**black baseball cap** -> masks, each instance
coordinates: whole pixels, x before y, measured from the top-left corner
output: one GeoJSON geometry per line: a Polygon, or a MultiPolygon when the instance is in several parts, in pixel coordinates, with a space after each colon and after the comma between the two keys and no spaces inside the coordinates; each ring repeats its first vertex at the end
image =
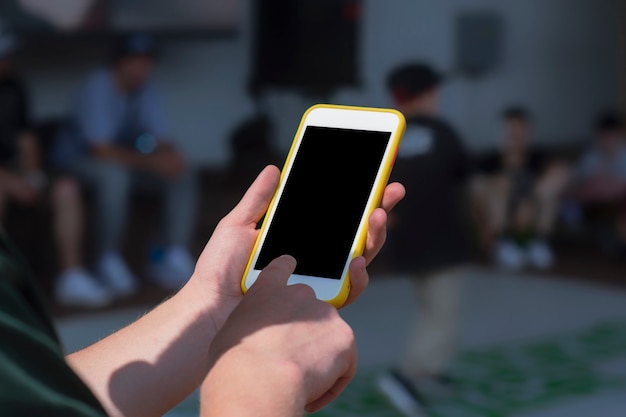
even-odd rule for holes
{"type": "Polygon", "coordinates": [[[158,51],[157,45],[154,37],[146,33],[133,33],[129,34],[123,35],[116,40],[113,53],[113,60],[116,62],[124,58],[134,56],[147,56],[151,58],[156,58],[158,51]]]}
{"type": "Polygon", "coordinates": [[[513,105],[504,109],[502,113],[502,117],[507,120],[514,119],[528,121],[530,121],[531,117],[531,113],[526,107],[519,105],[513,105]]]}
{"type": "Polygon", "coordinates": [[[404,64],[391,71],[387,79],[387,86],[398,102],[405,101],[416,97],[442,84],[444,80],[444,76],[427,63],[412,63],[404,64]]]}
{"type": "Polygon", "coordinates": [[[595,124],[596,131],[601,132],[610,132],[620,130],[623,128],[623,120],[621,115],[619,112],[611,110],[603,112],[597,115],[596,119],[595,124]]]}

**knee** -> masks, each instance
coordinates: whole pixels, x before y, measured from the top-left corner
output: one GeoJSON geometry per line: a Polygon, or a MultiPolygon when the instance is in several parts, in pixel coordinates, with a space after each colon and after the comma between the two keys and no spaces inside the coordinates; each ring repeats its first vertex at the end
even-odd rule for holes
{"type": "Polygon", "coordinates": [[[53,183],[51,190],[52,199],[57,202],[68,201],[77,201],[80,197],[80,189],[79,185],[75,179],[67,177],[58,180],[53,183]]]}
{"type": "Polygon", "coordinates": [[[109,193],[126,192],[130,184],[130,180],[131,178],[129,170],[123,166],[117,164],[105,162],[97,162],[95,165],[95,186],[105,192],[109,193]]]}

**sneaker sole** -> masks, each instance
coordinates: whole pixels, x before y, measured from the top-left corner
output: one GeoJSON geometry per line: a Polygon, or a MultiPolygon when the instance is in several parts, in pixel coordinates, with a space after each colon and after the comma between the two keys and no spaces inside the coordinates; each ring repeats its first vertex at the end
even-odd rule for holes
{"type": "Polygon", "coordinates": [[[404,388],[401,384],[397,382],[390,376],[384,376],[377,381],[379,391],[386,396],[391,403],[402,413],[408,417],[428,417],[428,414],[421,410],[421,406],[416,401],[404,388]]]}

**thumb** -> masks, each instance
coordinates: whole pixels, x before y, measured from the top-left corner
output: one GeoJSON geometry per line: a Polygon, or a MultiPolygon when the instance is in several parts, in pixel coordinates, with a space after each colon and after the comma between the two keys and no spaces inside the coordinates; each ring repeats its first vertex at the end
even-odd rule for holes
{"type": "Polygon", "coordinates": [[[294,271],[297,264],[296,259],[289,255],[282,255],[271,262],[262,270],[252,288],[256,286],[274,285],[278,284],[282,285],[286,285],[289,278],[294,271]]]}

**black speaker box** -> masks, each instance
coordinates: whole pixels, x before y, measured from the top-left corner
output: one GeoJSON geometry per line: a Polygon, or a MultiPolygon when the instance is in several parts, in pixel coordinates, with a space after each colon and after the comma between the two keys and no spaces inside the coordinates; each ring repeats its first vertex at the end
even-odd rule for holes
{"type": "Polygon", "coordinates": [[[353,0],[257,0],[254,4],[254,24],[251,86],[253,94],[265,89],[289,89],[311,94],[328,94],[338,87],[358,85],[358,32],[361,14],[361,2],[353,0]]]}
{"type": "Polygon", "coordinates": [[[485,11],[471,11],[458,14],[456,21],[456,73],[471,77],[481,77],[496,69],[501,61],[503,42],[503,22],[499,15],[493,12],[485,11]]]}

